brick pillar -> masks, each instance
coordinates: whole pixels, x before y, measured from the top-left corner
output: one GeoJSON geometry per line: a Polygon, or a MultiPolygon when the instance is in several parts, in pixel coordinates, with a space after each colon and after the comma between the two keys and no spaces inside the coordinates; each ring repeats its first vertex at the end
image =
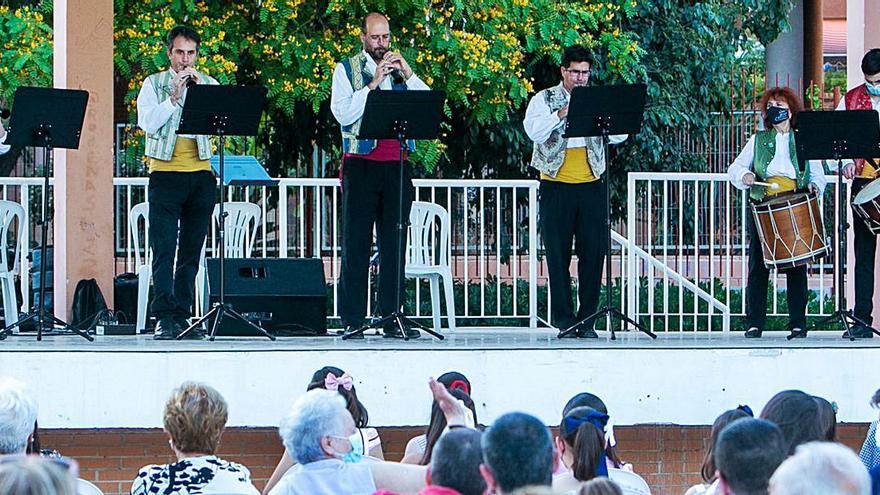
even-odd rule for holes
{"type": "Polygon", "coordinates": [[[87,90],[90,94],[79,150],[55,150],[54,189],[54,289],[55,315],[67,319],[75,284],[82,278],[96,278],[109,305],[113,302],[113,169],[113,0],[54,0],[54,85],[58,88],[87,90]]]}

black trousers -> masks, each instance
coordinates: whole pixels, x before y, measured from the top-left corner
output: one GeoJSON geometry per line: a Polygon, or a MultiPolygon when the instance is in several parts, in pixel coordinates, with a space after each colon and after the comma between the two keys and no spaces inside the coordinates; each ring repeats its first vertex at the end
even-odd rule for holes
{"type": "MultiPolygon", "coordinates": [[[[877,240],[875,235],[868,228],[863,218],[853,210],[854,249],[855,261],[854,274],[855,284],[854,291],[855,299],[854,316],[868,324],[872,325],[874,278],[875,257],[877,240]]],[[[852,185],[852,193],[853,197],[869,183],[872,179],[855,178],[852,185]]]]}
{"type": "MultiPolygon", "coordinates": [[[[764,264],[762,248],[752,212],[748,211],[746,215],[749,243],[748,277],[746,291],[746,312],[748,326],[764,330],[766,321],[769,271],[764,264]]],[[[806,265],[781,271],[786,274],[787,284],[786,296],[789,315],[788,330],[796,328],[806,329],[807,279],[806,265]]]]}
{"type": "Polygon", "coordinates": [[[397,227],[399,223],[400,181],[403,180],[403,225],[407,225],[414,195],[411,167],[405,162],[402,179],[399,170],[399,161],[380,162],[348,157],[344,163],[342,177],[343,218],[342,223],[342,252],[339,294],[339,311],[343,326],[361,326],[366,318],[368,294],[368,272],[374,224],[376,225],[379,252],[378,307],[380,314],[388,315],[400,308],[395,308],[395,286],[397,279],[397,268],[401,270],[400,286],[402,304],[403,300],[403,269],[406,260],[402,252],[406,242],[406,230],[402,232],[399,245],[397,227]],[[396,263],[400,251],[400,266],[396,263]]]}
{"type": "Polygon", "coordinates": [[[572,184],[549,181],[540,181],[539,213],[549,277],[551,300],[551,320],[559,328],[566,328],[577,321],[588,317],[597,311],[604,260],[607,250],[607,233],[605,224],[606,192],[604,180],[586,183],[572,184]],[[569,269],[571,261],[573,241],[578,260],[578,308],[576,316],[572,306],[571,279],[569,269]]]}
{"type": "Polygon", "coordinates": [[[153,251],[152,274],[153,287],[152,314],[157,318],[177,316],[191,317],[194,298],[194,285],[202,249],[207,233],[215,201],[216,183],[214,175],[207,171],[195,172],[152,172],[149,177],[149,198],[150,246],[153,251]],[[177,254],[176,268],[174,265],[175,250],[177,254]]]}

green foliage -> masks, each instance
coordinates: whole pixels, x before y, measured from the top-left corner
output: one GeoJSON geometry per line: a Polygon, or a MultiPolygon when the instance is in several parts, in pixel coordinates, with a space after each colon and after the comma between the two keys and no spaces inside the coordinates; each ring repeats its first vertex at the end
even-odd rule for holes
{"type": "Polygon", "coordinates": [[[7,106],[18,86],[52,86],[52,27],[46,22],[46,18],[51,19],[51,1],[42,2],[16,2],[11,6],[4,2],[0,2],[0,69],[0,107],[7,106]]]}

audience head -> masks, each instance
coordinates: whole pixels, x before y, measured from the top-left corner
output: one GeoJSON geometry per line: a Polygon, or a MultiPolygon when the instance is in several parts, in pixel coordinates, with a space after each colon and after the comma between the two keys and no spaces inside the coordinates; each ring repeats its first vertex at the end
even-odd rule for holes
{"type": "Polygon", "coordinates": [[[279,432],[285,447],[293,460],[301,465],[330,458],[341,458],[358,450],[353,443],[355,437],[360,438],[351,415],[347,409],[345,400],[335,392],[317,389],[307,392],[295,401],[290,411],[281,421],[279,432]]]}
{"type": "Polygon", "coordinates": [[[482,461],[481,439],[482,435],[480,431],[468,428],[456,428],[446,433],[434,446],[434,455],[429,466],[429,484],[449,488],[455,490],[462,495],[482,495],[486,488],[485,482],[481,476],[479,467],[482,461]]]}
{"type": "Polygon", "coordinates": [[[342,370],[331,366],[327,366],[322,368],[315,372],[307,388],[307,392],[314,389],[323,389],[337,392],[344,397],[347,408],[358,428],[365,428],[368,424],[369,418],[367,410],[363,404],[359,401],[352,377],[342,370]]]}
{"type": "MultiPolygon", "coordinates": [[[[433,448],[447,427],[446,417],[435,399],[432,406],[430,422],[426,430],[426,445],[425,452],[419,464],[424,465],[428,465],[431,461],[433,448]]],[[[457,399],[462,401],[467,408],[471,410],[476,424],[476,412],[474,403],[470,396],[459,388],[449,389],[450,394],[457,399]]]]}
{"type": "Polygon", "coordinates": [[[880,75],[880,48],[872,48],[866,52],[861,61],[861,69],[866,78],[871,78],[875,84],[880,79],[871,77],[880,75]]]}
{"type": "Polygon", "coordinates": [[[0,492],[4,495],[76,495],[75,481],[69,472],[50,460],[35,456],[23,456],[0,462],[0,492]]]}
{"type": "Polygon", "coordinates": [[[598,477],[600,478],[595,478],[583,484],[577,494],[578,495],[623,495],[622,489],[613,481],[604,477],[598,477]]]}
{"type": "Polygon", "coordinates": [[[172,448],[179,454],[190,454],[213,455],[217,449],[228,418],[228,410],[226,402],[218,391],[207,385],[194,382],[184,382],[181,386],[174,390],[165,405],[163,422],[165,430],[170,435],[172,448]]]}
{"type": "Polygon", "coordinates": [[[10,377],[0,377],[0,455],[15,454],[21,454],[26,452],[35,427],[37,416],[37,404],[35,399],[23,383],[10,377]]]}
{"type": "Polygon", "coordinates": [[[773,473],[787,455],[786,444],[782,432],[779,427],[767,420],[750,418],[742,418],[733,421],[722,430],[715,446],[715,461],[718,473],[720,493],[727,495],[762,495],[767,493],[768,481],[773,473]]]}
{"type": "Polygon", "coordinates": [[[467,377],[461,373],[454,371],[444,373],[437,378],[437,381],[443,384],[447,389],[452,390],[458,389],[462,391],[466,394],[471,395],[472,391],[471,384],[467,377]]]}
{"type": "Polygon", "coordinates": [[[559,436],[556,440],[556,446],[562,460],[571,470],[574,478],[580,481],[586,481],[599,476],[607,476],[607,469],[604,451],[604,436],[603,431],[608,419],[607,415],[589,407],[582,406],[570,410],[561,421],[559,429],[559,436]]]}
{"type": "Polygon", "coordinates": [[[508,494],[517,489],[532,485],[551,486],[554,463],[553,441],[549,429],[536,418],[524,413],[514,412],[500,416],[484,434],[482,439],[483,463],[480,467],[481,474],[486,481],[488,489],[497,494],[508,494]]]}
{"type": "Polygon", "coordinates": [[[871,481],[867,470],[857,455],[850,449],[840,444],[831,442],[811,442],[799,446],[794,455],[783,462],[770,479],[770,495],[871,495],[871,481]]]}
{"type": "Polygon", "coordinates": [[[819,417],[821,429],[824,433],[822,440],[829,441],[836,441],[836,421],[837,405],[821,397],[815,396],[813,397],[816,402],[819,409],[819,417]]]}
{"type": "Polygon", "coordinates": [[[701,471],[701,475],[704,481],[710,483],[714,481],[717,468],[715,462],[714,449],[719,435],[724,428],[733,421],[738,419],[752,417],[752,415],[747,412],[743,406],[738,408],[726,411],[719,416],[715,421],[712,426],[710,443],[705,455],[701,471]]]}
{"type": "Polygon", "coordinates": [[[826,433],[823,429],[818,405],[812,396],[798,390],[786,390],[778,393],[766,404],[760,415],[761,418],[771,421],[781,429],[786,442],[788,455],[792,455],[798,445],[812,441],[824,440],[826,433]]]}
{"type": "MultiPolygon", "coordinates": [[[[590,407],[604,414],[608,414],[608,410],[604,402],[597,396],[591,393],[583,392],[575,395],[568,401],[563,409],[563,417],[574,408],[583,406],[590,407]]],[[[610,437],[605,444],[605,453],[608,459],[610,459],[614,467],[619,468],[624,465],[617,452],[616,444],[614,440],[610,425],[607,425],[606,430],[610,437]]]]}

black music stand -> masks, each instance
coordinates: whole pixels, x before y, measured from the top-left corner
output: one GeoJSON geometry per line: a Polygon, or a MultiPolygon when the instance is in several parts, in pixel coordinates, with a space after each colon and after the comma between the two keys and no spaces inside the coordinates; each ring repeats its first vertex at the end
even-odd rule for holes
{"type": "Polygon", "coordinates": [[[43,251],[40,262],[39,276],[40,284],[40,299],[37,307],[32,307],[30,311],[15,322],[6,326],[0,333],[0,340],[11,334],[13,329],[33,320],[37,322],[37,341],[42,340],[44,325],[48,323],[51,331],[57,326],[62,330],[70,330],[91,342],[94,338],[83,331],[52,315],[45,315],[46,265],[47,254],[46,250],[48,230],[49,198],[50,156],[53,148],[74,149],[79,148],[79,142],[89,95],[87,91],[29,87],[19,87],[15,93],[13,110],[6,142],[19,147],[42,147],[44,152],[43,175],[44,182],[43,207],[43,218],[41,224],[41,244],[43,251]]]}
{"type": "Polygon", "coordinates": [[[609,149],[609,139],[610,135],[625,134],[633,135],[640,133],[646,98],[646,86],[642,84],[616,85],[592,87],[580,86],[573,89],[569,105],[566,127],[565,138],[588,137],[602,137],[606,166],[605,180],[606,188],[606,213],[607,247],[605,273],[606,277],[605,305],[593,314],[575,323],[558,334],[557,338],[563,338],[575,331],[582,325],[588,322],[593,322],[602,315],[606,316],[607,327],[611,334],[611,341],[616,339],[613,323],[614,318],[630,324],[653,339],[657,336],[613,306],[612,293],[612,244],[610,206],[610,175],[611,167],[609,149]]]}
{"type": "Polygon", "coordinates": [[[856,317],[847,307],[845,289],[846,275],[847,230],[849,226],[847,220],[844,183],[842,175],[842,159],[872,158],[880,154],[880,126],[876,110],[855,110],[851,111],[802,111],[797,114],[796,145],[799,160],[819,160],[832,159],[837,161],[838,171],[838,201],[836,205],[838,217],[837,284],[838,310],[817,322],[813,327],[814,329],[836,320],[845,326],[845,335],[852,341],[856,340],[851,331],[852,324],[865,325],[880,337],[880,332],[856,317]]]}
{"type": "Polygon", "coordinates": [[[196,85],[188,90],[177,134],[204,135],[219,137],[218,153],[219,157],[218,163],[220,183],[219,224],[218,234],[220,247],[219,268],[219,302],[208,312],[178,335],[177,340],[182,339],[204,323],[210,321],[209,339],[214,342],[220,323],[224,317],[230,317],[249,327],[257,333],[274,341],[275,337],[234,310],[225,300],[225,221],[226,213],[224,209],[227,192],[227,185],[224,166],[225,142],[226,136],[256,136],[266,100],[267,88],[260,86],[238,86],[196,85]]]}
{"type": "Polygon", "coordinates": [[[398,249],[397,264],[395,268],[395,311],[350,333],[343,335],[342,339],[346,340],[361,335],[369,328],[382,328],[387,324],[392,323],[396,325],[405,340],[410,340],[406,333],[407,328],[416,327],[441,340],[443,336],[406,316],[402,308],[400,290],[402,279],[404,240],[408,219],[403,219],[403,181],[404,155],[407,151],[407,140],[425,140],[436,139],[439,133],[446,92],[433,90],[427,91],[371,91],[368,96],[359,132],[357,138],[362,140],[395,139],[399,141],[399,194],[397,235],[398,249]]]}

